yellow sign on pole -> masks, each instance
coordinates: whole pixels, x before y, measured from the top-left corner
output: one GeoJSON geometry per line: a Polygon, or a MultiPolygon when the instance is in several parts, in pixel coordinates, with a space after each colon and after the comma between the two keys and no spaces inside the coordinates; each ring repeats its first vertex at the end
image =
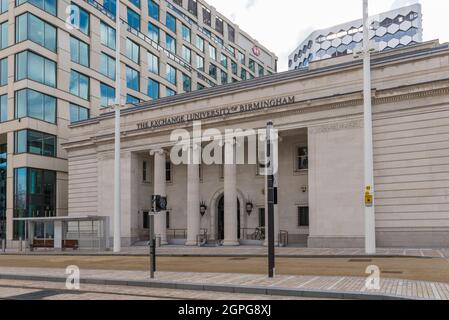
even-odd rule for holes
{"type": "Polygon", "coordinates": [[[365,192],[365,205],[366,207],[370,207],[373,206],[373,196],[371,192],[371,187],[369,186],[367,186],[365,192]]]}

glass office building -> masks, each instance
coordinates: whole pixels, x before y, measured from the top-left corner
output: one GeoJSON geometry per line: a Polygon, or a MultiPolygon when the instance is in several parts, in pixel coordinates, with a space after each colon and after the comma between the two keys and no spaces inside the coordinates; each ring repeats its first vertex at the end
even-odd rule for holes
{"type": "MultiPolygon", "coordinates": [[[[204,1],[188,0],[144,0],[120,1],[120,21],[117,16],[117,0],[2,0],[0,4],[0,144],[2,148],[0,155],[0,223],[2,236],[6,232],[8,240],[24,238],[24,226],[13,219],[23,217],[67,216],[69,202],[78,200],[68,198],[67,190],[68,170],[67,154],[62,145],[68,138],[68,125],[94,117],[108,110],[111,105],[116,103],[116,64],[120,64],[122,78],[120,103],[130,105],[205,88],[276,73],[277,57],[254,39],[204,1]],[[121,23],[120,38],[121,61],[116,61],[117,20],[121,23]]],[[[52,237],[49,228],[33,232],[40,237],[52,237]]],[[[88,208],[78,214],[86,214],[88,208]]]]}
{"type": "MultiPolygon", "coordinates": [[[[289,57],[289,69],[291,70],[309,66],[311,62],[340,56],[354,53],[356,51],[361,48],[363,40],[363,24],[362,19],[350,22],[323,30],[319,30],[315,31],[305,40],[301,44],[289,57]]],[[[370,31],[371,47],[377,51],[382,51],[397,48],[422,42],[422,21],[421,4],[416,4],[373,16],[370,31]]]]}

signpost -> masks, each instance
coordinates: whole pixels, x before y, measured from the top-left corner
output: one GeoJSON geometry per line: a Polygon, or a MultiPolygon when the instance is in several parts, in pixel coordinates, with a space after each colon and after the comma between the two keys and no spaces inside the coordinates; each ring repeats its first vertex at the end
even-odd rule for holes
{"type": "Polygon", "coordinates": [[[275,274],[275,262],[274,233],[274,209],[275,199],[274,176],[274,160],[272,136],[273,124],[272,122],[267,122],[267,131],[266,138],[267,142],[266,149],[266,168],[267,190],[268,206],[267,210],[268,214],[268,274],[269,278],[273,278],[275,274]]]}

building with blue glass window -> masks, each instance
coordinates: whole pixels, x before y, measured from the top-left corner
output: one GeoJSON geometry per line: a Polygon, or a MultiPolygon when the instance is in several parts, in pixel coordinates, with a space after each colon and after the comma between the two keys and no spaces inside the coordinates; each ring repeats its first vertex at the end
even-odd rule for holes
{"type": "MultiPolygon", "coordinates": [[[[69,165],[66,152],[60,145],[68,140],[68,126],[72,123],[98,116],[116,102],[116,64],[121,63],[121,103],[130,105],[205,88],[276,73],[277,56],[202,0],[120,0],[120,20],[117,16],[117,0],[0,0],[0,239],[17,240],[25,236],[23,218],[42,218],[67,215],[69,203],[78,199],[69,199],[67,194],[69,165]],[[121,24],[119,37],[121,52],[120,61],[116,61],[117,22],[121,24]]],[[[35,236],[41,238],[53,237],[51,226],[36,225],[35,236]]]]}
{"type": "MultiPolygon", "coordinates": [[[[339,25],[326,29],[315,31],[298,46],[289,56],[289,69],[291,70],[309,66],[311,62],[335,57],[353,53],[362,47],[363,35],[363,23],[361,19],[339,25]]],[[[422,42],[423,29],[422,26],[422,12],[420,4],[415,4],[380,14],[372,17],[371,28],[370,32],[371,46],[378,51],[382,51],[422,42]]]]}

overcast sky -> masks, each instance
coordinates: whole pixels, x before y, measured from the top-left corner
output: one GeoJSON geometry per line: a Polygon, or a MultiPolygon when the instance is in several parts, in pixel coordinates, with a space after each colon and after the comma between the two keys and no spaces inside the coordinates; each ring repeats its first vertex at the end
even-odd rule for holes
{"type": "MultiPolygon", "coordinates": [[[[327,28],[342,23],[361,18],[362,14],[362,0],[205,0],[210,4],[269,49],[277,54],[279,58],[279,71],[287,70],[288,56],[313,30],[327,28]]],[[[424,40],[440,39],[441,42],[449,42],[449,0],[370,0],[370,15],[376,14],[410,4],[421,2],[423,9],[424,40]]]]}

